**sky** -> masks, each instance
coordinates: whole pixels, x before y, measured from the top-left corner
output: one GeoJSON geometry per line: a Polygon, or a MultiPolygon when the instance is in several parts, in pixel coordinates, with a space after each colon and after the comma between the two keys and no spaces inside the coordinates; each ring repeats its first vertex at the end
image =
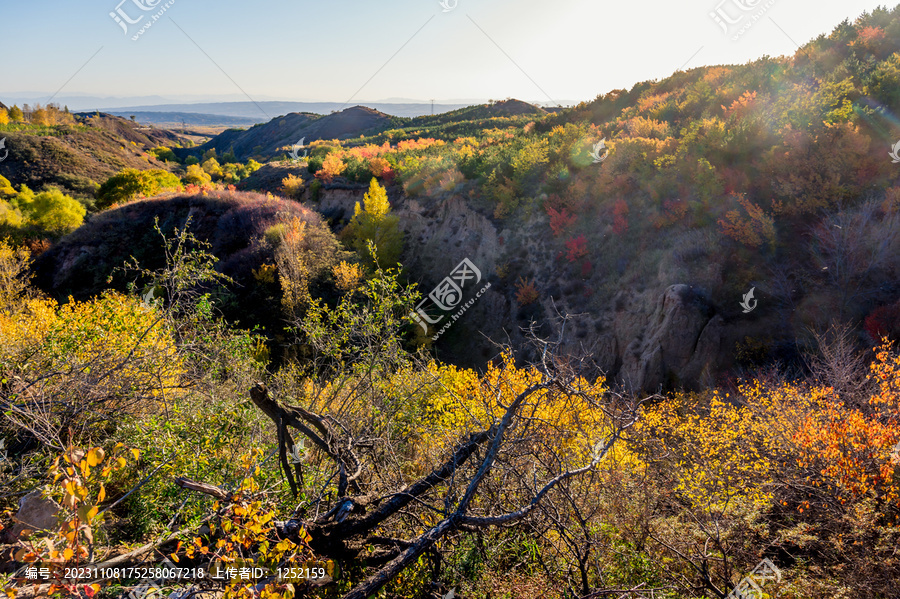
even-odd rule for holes
{"type": "Polygon", "coordinates": [[[880,5],[875,0],[393,0],[256,0],[247,3],[234,0],[0,0],[0,28],[4,55],[0,61],[0,101],[19,94],[58,99],[81,95],[108,97],[160,97],[162,101],[279,100],[363,103],[398,98],[442,102],[514,98],[553,105],[587,101],[613,90],[703,65],[745,63],[763,56],[792,55],[800,45],[880,5]],[[140,28],[158,15],[150,28],[140,28]]]}

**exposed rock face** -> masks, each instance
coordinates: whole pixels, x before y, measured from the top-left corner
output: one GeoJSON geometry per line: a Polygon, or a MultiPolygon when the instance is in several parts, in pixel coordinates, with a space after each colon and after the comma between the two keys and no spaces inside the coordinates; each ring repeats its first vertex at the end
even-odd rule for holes
{"type": "Polygon", "coordinates": [[[616,320],[617,347],[625,349],[621,354],[621,367],[616,376],[625,386],[635,390],[653,391],[664,385],[695,386],[711,374],[718,362],[723,338],[724,322],[720,316],[713,313],[713,308],[688,285],[671,285],[659,299],[649,319],[638,316],[639,323],[625,314],[616,320]]]}
{"type": "Polygon", "coordinates": [[[404,207],[397,211],[407,242],[404,265],[436,282],[447,276],[460,261],[467,258],[479,268],[484,276],[494,274],[501,249],[497,232],[492,223],[482,215],[471,210],[461,196],[451,196],[427,210],[415,201],[406,202],[404,207]]]}
{"type": "MultiPolygon", "coordinates": [[[[722,363],[726,325],[713,306],[690,286],[681,284],[662,289],[658,285],[641,292],[622,288],[608,307],[588,313],[571,307],[566,299],[572,295],[544,293],[539,303],[541,334],[557,340],[562,321],[554,316],[573,313],[558,347],[559,352],[587,358],[611,379],[632,390],[651,392],[669,386],[696,388],[708,382],[722,363]]],[[[452,349],[441,341],[444,356],[477,363],[497,352],[484,337],[515,346],[526,340],[520,329],[528,323],[520,318],[523,309],[514,301],[515,286],[496,275],[500,265],[526,264],[539,284],[554,281],[562,285],[571,284],[552,257],[552,251],[538,236],[545,223],[520,223],[519,229],[498,231],[493,221],[472,208],[464,195],[450,194],[442,198],[413,199],[392,191],[391,202],[407,238],[402,262],[424,296],[464,258],[471,260],[482,272],[482,286],[487,279],[494,284],[453,327],[468,332],[452,349]],[[508,250],[514,237],[518,237],[517,250],[508,250]]],[[[318,208],[326,215],[351,217],[355,203],[362,200],[364,189],[323,189],[318,208]]]]}

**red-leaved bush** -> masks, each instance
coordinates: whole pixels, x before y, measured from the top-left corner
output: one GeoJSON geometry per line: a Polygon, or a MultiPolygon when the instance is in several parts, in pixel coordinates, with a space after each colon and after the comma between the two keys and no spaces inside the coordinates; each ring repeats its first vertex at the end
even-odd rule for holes
{"type": "Polygon", "coordinates": [[[873,310],[864,320],[864,329],[874,341],[879,342],[882,338],[887,337],[896,339],[900,330],[900,302],[889,305],[881,306],[873,310]]]}
{"type": "Polygon", "coordinates": [[[573,263],[587,255],[587,241],[584,235],[582,234],[577,237],[569,239],[566,243],[567,255],[567,260],[571,263],[573,263]]]}
{"type": "Polygon", "coordinates": [[[613,232],[618,235],[622,235],[627,232],[628,226],[627,216],[629,212],[629,205],[622,199],[618,199],[613,206],[613,232]]]}
{"type": "Polygon", "coordinates": [[[558,237],[564,234],[567,229],[575,222],[576,218],[574,214],[571,214],[567,208],[563,207],[559,210],[556,209],[551,206],[547,206],[546,211],[549,217],[550,221],[549,223],[554,236],[558,237]]]}

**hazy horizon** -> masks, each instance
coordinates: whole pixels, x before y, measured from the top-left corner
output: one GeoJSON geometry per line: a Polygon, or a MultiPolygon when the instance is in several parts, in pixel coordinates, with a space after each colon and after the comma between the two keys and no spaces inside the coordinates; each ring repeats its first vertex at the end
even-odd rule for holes
{"type": "Polygon", "coordinates": [[[70,103],[78,110],[158,104],[249,101],[334,102],[350,105],[400,101],[444,104],[475,103],[510,97],[550,106],[591,100],[613,89],[628,88],[641,81],[663,78],[678,70],[708,65],[743,63],[765,56],[792,55],[800,45],[882,4],[874,0],[851,0],[839,6],[777,0],[695,0],[676,6],[663,2],[603,4],[564,0],[551,10],[534,0],[489,0],[476,4],[462,0],[424,1],[400,0],[386,4],[341,1],[324,5],[304,6],[276,0],[251,8],[230,0],[217,3],[215,10],[171,0],[91,0],[76,7],[58,1],[8,5],[3,8],[6,47],[29,48],[0,66],[0,99],[13,102],[70,103]],[[60,53],[57,44],[34,45],[32,39],[66,39],[66,52],[60,53]],[[715,12],[737,25],[716,23],[715,12]],[[157,15],[157,21],[141,33],[140,27],[157,15]],[[609,60],[627,54],[630,61],[609,60]],[[738,28],[757,20],[743,33],[738,28]]]}

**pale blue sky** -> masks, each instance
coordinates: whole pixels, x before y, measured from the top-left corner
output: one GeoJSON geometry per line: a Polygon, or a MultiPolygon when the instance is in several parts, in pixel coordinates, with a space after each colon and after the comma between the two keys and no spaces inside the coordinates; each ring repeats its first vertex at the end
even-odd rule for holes
{"type": "MultiPolygon", "coordinates": [[[[255,100],[277,99],[360,103],[398,97],[425,100],[480,99],[514,97],[531,101],[581,101],[644,80],[664,77],[679,69],[711,64],[741,63],[766,55],[792,54],[796,48],[790,38],[801,44],[880,4],[872,0],[726,0],[720,9],[745,23],[767,3],[772,4],[758,22],[736,42],[723,32],[709,15],[723,0],[457,0],[456,7],[444,13],[438,0],[338,0],[315,2],[300,0],[175,0],[162,17],[135,42],[131,38],[141,24],[134,25],[127,36],[109,15],[121,0],[0,0],[0,26],[3,56],[0,60],[0,100],[14,92],[53,93],[62,87],[61,95],[196,97],[200,99],[245,99],[243,92],[255,100]],[[734,1],[756,7],[743,13],[734,1]]],[[[167,0],[126,0],[120,9],[133,19],[143,15],[145,23],[167,0]],[[133,3],[159,4],[145,12],[133,3]]]]}

